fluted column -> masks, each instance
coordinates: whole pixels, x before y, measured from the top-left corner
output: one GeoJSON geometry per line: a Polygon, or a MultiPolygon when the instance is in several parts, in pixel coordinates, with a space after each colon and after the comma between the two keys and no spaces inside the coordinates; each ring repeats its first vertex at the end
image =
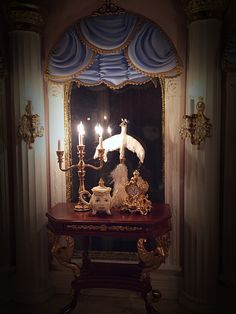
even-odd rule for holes
{"type": "Polygon", "coordinates": [[[219,269],[219,192],[220,146],[220,116],[221,112],[220,97],[221,78],[220,73],[220,45],[221,21],[219,17],[222,10],[221,1],[196,1],[190,0],[185,3],[185,7],[189,20],[189,40],[186,107],[187,114],[193,113],[193,102],[196,106],[198,97],[202,96],[206,105],[205,113],[213,125],[212,137],[207,139],[200,149],[192,145],[188,139],[185,144],[185,187],[184,192],[185,196],[184,207],[184,286],[181,301],[185,306],[198,312],[208,313],[217,312],[218,308],[217,288],[219,269]]]}
{"type": "Polygon", "coordinates": [[[231,30],[228,34],[223,55],[223,68],[224,72],[223,87],[224,87],[223,94],[223,100],[224,110],[223,115],[224,119],[222,128],[223,142],[222,148],[223,152],[222,173],[223,171],[222,186],[222,246],[221,259],[222,263],[221,268],[221,280],[227,289],[226,296],[232,302],[228,302],[229,305],[234,303],[232,296],[235,292],[236,288],[236,270],[235,272],[236,258],[235,243],[234,239],[236,239],[236,213],[232,205],[235,201],[235,182],[236,170],[235,166],[236,154],[235,136],[236,132],[236,125],[235,121],[236,113],[236,47],[236,41],[235,32],[231,30]],[[229,289],[232,289],[232,294],[229,293],[229,289]]]}
{"type": "Polygon", "coordinates": [[[7,126],[7,122],[9,117],[7,114],[7,97],[6,93],[7,89],[7,72],[5,59],[0,54],[0,171],[1,175],[0,180],[0,227],[1,250],[2,252],[0,262],[0,303],[3,303],[9,301],[11,297],[11,292],[12,278],[14,269],[12,264],[11,251],[11,231],[10,214],[9,195],[8,164],[9,154],[7,142],[8,142],[7,126]]]}
{"type": "Polygon", "coordinates": [[[15,300],[21,302],[29,302],[31,303],[44,300],[49,296],[50,289],[48,283],[48,256],[46,236],[46,219],[45,214],[47,210],[47,182],[46,153],[45,136],[36,138],[33,148],[29,149],[24,141],[18,137],[17,132],[20,118],[25,112],[25,107],[28,100],[32,101],[32,113],[40,115],[40,124],[45,127],[44,112],[43,82],[42,78],[41,57],[41,37],[39,33],[43,23],[38,7],[32,4],[24,4],[13,2],[9,7],[8,17],[10,26],[9,39],[11,55],[11,66],[10,75],[11,79],[12,111],[13,144],[14,148],[14,180],[15,184],[14,189],[15,210],[16,260],[16,283],[15,300]]]}

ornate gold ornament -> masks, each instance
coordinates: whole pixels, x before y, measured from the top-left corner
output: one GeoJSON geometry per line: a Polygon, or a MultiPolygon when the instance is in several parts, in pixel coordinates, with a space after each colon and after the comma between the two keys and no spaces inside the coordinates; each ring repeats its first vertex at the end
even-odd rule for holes
{"type": "Polygon", "coordinates": [[[10,3],[8,7],[7,17],[9,24],[10,29],[13,30],[21,30],[37,32],[41,32],[44,22],[40,8],[36,5],[32,3],[24,3],[17,1],[13,1],[15,2],[10,3]]]}
{"type": "Polygon", "coordinates": [[[74,249],[74,238],[70,236],[62,236],[55,234],[51,231],[49,229],[48,234],[48,238],[51,249],[52,254],[60,264],[72,270],[73,273],[75,277],[79,277],[80,273],[80,269],[79,265],[73,262],[71,262],[71,259],[73,255],[74,249]],[[60,242],[61,238],[64,238],[66,242],[66,246],[61,246],[60,242]]]}
{"type": "Polygon", "coordinates": [[[210,123],[210,119],[205,116],[204,113],[205,108],[205,104],[203,101],[203,97],[199,97],[199,100],[196,106],[197,110],[197,113],[190,116],[186,114],[183,118],[183,123],[181,127],[179,132],[182,139],[190,138],[192,145],[196,145],[199,150],[201,142],[205,141],[206,137],[210,137],[211,136],[212,124],[210,123]]]}
{"type": "Polygon", "coordinates": [[[221,0],[182,0],[183,5],[186,13],[190,22],[197,20],[203,19],[216,18],[221,18],[223,12],[226,7],[227,1],[221,0]]]}
{"type": "Polygon", "coordinates": [[[168,252],[170,244],[170,235],[168,232],[167,234],[160,236],[155,239],[156,245],[155,249],[149,251],[146,247],[148,243],[148,240],[144,238],[140,238],[137,243],[137,251],[139,260],[143,267],[142,273],[141,275],[141,279],[144,280],[149,277],[152,270],[159,268],[161,264],[165,262],[165,261],[168,256],[168,252]]]}
{"type": "Polygon", "coordinates": [[[133,171],[133,177],[131,178],[129,182],[126,186],[125,189],[128,195],[121,210],[123,211],[127,211],[131,213],[139,213],[143,215],[147,215],[151,210],[152,206],[151,202],[148,198],[147,192],[149,187],[149,185],[147,181],[143,180],[138,170],[133,171]]]}
{"type": "Polygon", "coordinates": [[[37,114],[32,114],[32,110],[31,101],[28,101],[25,110],[26,113],[21,117],[19,126],[18,127],[18,136],[23,139],[26,143],[29,149],[31,149],[36,137],[42,137],[44,129],[43,126],[40,126],[40,116],[37,114]]]}
{"type": "Polygon", "coordinates": [[[105,0],[105,2],[102,6],[92,13],[92,16],[107,15],[113,15],[124,14],[125,12],[125,10],[124,9],[117,6],[109,0],[105,0]]]}
{"type": "Polygon", "coordinates": [[[74,231],[82,230],[87,231],[85,230],[94,231],[106,232],[109,231],[126,231],[130,232],[141,231],[144,229],[142,227],[130,226],[119,226],[121,225],[113,226],[108,226],[104,224],[95,226],[96,225],[80,225],[70,224],[65,227],[74,231]]]}

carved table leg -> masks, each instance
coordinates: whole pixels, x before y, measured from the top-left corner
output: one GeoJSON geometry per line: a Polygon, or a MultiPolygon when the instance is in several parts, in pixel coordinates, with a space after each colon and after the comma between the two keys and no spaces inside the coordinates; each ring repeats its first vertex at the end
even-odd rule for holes
{"type": "Polygon", "coordinates": [[[64,314],[72,312],[75,308],[77,304],[77,299],[79,292],[80,291],[74,290],[72,299],[70,303],[61,309],[60,314],[64,314]]]}
{"type": "MultiPolygon", "coordinates": [[[[79,265],[73,262],[71,262],[71,259],[73,255],[74,247],[74,238],[70,236],[62,236],[52,233],[54,232],[48,231],[49,242],[51,246],[51,250],[52,254],[60,264],[72,270],[73,273],[76,281],[80,275],[80,269],[79,265]],[[61,246],[60,244],[60,240],[61,238],[65,238],[66,244],[66,246],[61,246]]],[[[76,307],[77,303],[77,297],[79,292],[74,289],[73,290],[73,297],[70,303],[63,308],[60,312],[61,314],[64,313],[69,313],[76,307]]]]}
{"type": "Polygon", "coordinates": [[[145,305],[147,314],[158,314],[159,312],[153,308],[152,302],[156,302],[161,298],[161,294],[159,290],[153,290],[151,285],[150,278],[150,273],[155,269],[159,268],[162,263],[164,263],[168,255],[168,251],[170,243],[170,238],[168,234],[157,237],[155,240],[156,244],[155,249],[149,251],[146,247],[148,243],[148,239],[140,238],[137,243],[137,248],[138,256],[140,263],[142,267],[141,279],[145,284],[148,291],[143,295],[145,301],[145,305]]]}

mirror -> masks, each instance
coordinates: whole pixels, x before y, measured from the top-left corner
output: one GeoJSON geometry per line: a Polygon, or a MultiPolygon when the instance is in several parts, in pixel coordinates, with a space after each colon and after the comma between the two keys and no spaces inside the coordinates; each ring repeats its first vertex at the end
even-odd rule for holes
{"type": "MultiPolygon", "coordinates": [[[[129,178],[132,176],[133,171],[139,167],[141,175],[149,184],[149,189],[148,193],[149,197],[152,202],[164,202],[164,162],[163,131],[163,119],[164,113],[162,99],[162,92],[159,80],[155,86],[152,81],[142,85],[128,85],[116,90],[110,88],[105,85],[93,86],[94,87],[72,85],[69,106],[71,129],[71,161],[74,165],[78,160],[76,146],[78,143],[77,125],[82,121],[85,128],[85,135],[84,140],[86,147],[85,158],[85,162],[94,163],[93,157],[98,141],[98,137],[95,132],[94,127],[99,122],[104,128],[103,138],[111,136],[105,131],[109,125],[112,130],[112,135],[120,133],[120,126],[121,118],[125,118],[129,121],[127,131],[128,134],[138,139],[145,149],[146,153],[144,163],[140,165],[136,154],[126,150],[125,155],[129,178]]],[[[102,170],[96,171],[86,168],[85,185],[86,189],[90,191],[92,187],[97,186],[100,178],[102,177],[106,186],[112,187],[110,172],[116,167],[119,162],[119,151],[108,152],[108,160],[105,164],[102,170]]],[[[112,240],[105,238],[94,238],[90,242],[90,250],[98,251],[103,250],[107,251],[132,252],[136,251],[136,246],[134,242],[121,239],[112,240]]],[[[78,177],[75,170],[71,175],[71,190],[70,201],[77,202],[78,198],[78,177]]],[[[79,240],[77,247],[79,249],[79,240]]]]}

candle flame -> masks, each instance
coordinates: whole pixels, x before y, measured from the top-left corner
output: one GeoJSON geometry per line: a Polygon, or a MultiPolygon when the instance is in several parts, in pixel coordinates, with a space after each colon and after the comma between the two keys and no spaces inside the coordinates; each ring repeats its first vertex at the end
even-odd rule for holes
{"type": "Polygon", "coordinates": [[[112,130],[110,126],[108,126],[107,131],[110,136],[111,136],[112,132],[112,130]]]}
{"type": "Polygon", "coordinates": [[[85,130],[82,122],[80,122],[80,123],[77,127],[77,129],[80,135],[84,135],[85,134],[85,130]]]}
{"type": "Polygon", "coordinates": [[[102,136],[103,132],[103,129],[101,125],[99,124],[98,123],[95,127],[95,132],[100,136],[102,136]]]}

